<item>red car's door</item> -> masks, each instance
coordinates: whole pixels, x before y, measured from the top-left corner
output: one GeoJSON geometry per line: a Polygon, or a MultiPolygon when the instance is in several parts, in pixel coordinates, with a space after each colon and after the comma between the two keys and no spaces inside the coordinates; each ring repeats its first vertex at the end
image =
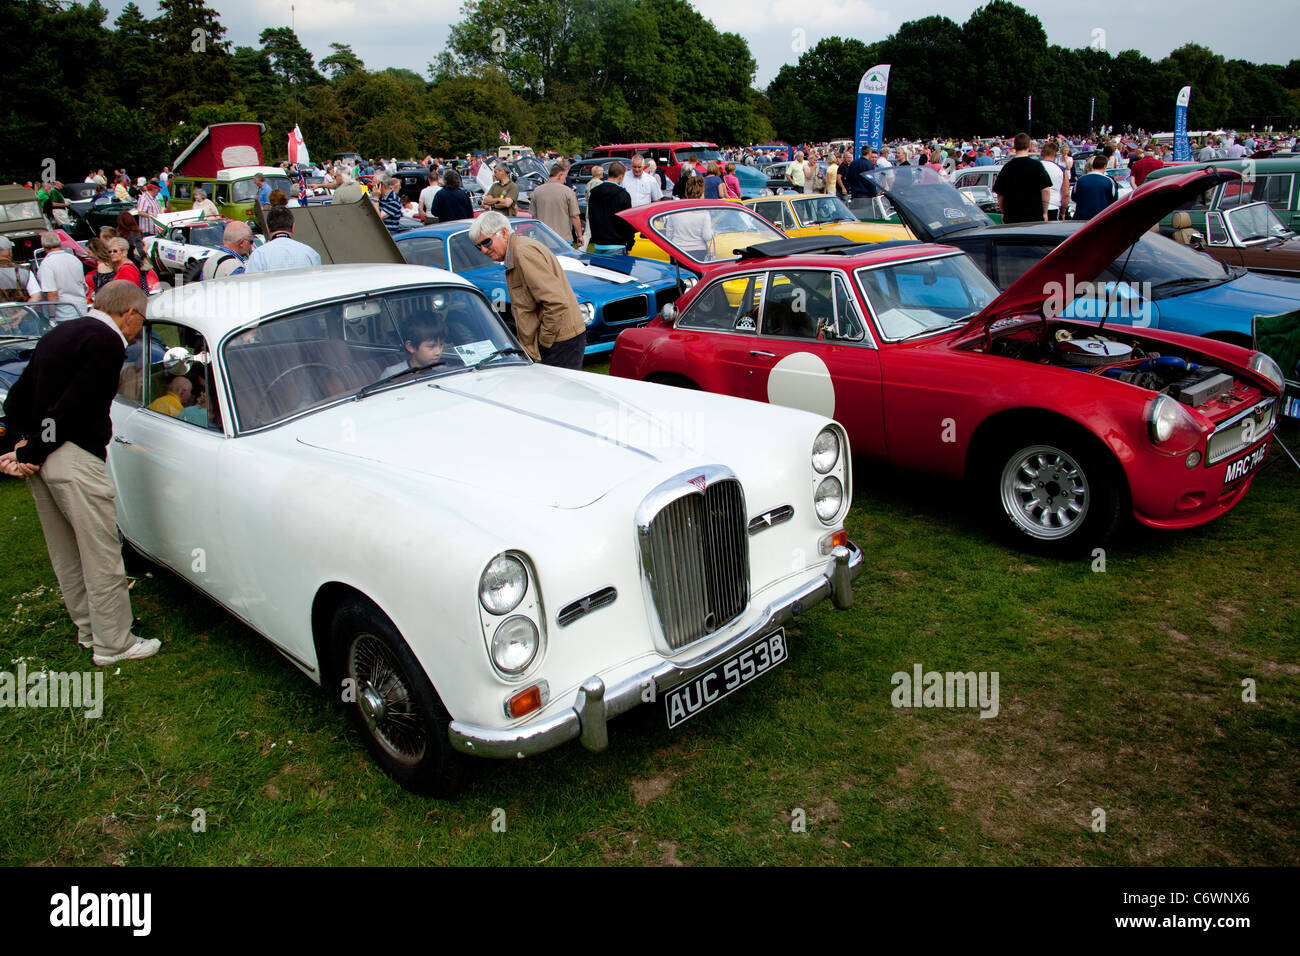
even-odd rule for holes
{"type": "Polygon", "coordinates": [[[886,453],[879,354],[862,318],[862,309],[840,274],[832,269],[802,269],[772,271],[767,278],[759,332],[749,351],[750,374],[747,378],[746,398],[799,408],[836,418],[846,428],[855,454],[882,459],[886,453]]]}
{"type": "Polygon", "coordinates": [[[693,299],[677,322],[675,336],[686,336],[683,342],[686,352],[705,356],[709,367],[693,369],[691,377],[706,390],[718,391],[738,397],[748,397],[758,323],[758,314],[766,275],[762,272],[732,276],[712,283],[693,299]],[[693,340],[697,339],[706,348],[700,348],[693,340]]]}

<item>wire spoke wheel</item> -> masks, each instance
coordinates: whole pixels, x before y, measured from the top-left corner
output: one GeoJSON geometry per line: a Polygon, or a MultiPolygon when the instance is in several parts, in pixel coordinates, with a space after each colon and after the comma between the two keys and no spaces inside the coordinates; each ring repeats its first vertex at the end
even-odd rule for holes
{"type": "Polygon", "coordinates": [[[1034,445],[1018,450],[1008,458],[1001,472],[1000,491],[1002,507],[1015,526],[1026,535],[1042,541],[1056,541],[1070,537],[1083,527],[1092,503],[1093,494],[1087,474],[1076,458],[1061,449],[1047,445],[1034,445]]]}
{"type": "Polygon", "coordinates": [[[410,766],[417,765],[424,757],[428,745],[427,722],[416,697],[395,655],[381,639],[371,633],[360,633],[352,640],[347,653],[347,676],[354,681],[356,704],[377,744],[395,761],[410,766]]]}

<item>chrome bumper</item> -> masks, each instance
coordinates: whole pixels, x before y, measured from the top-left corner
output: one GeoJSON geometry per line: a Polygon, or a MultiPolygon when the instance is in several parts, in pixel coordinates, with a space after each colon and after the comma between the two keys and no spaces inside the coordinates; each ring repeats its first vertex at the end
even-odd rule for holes
{"type": "Polygon", "coordinates": [[[840,610],[853,606],[852,583],[864,565],[864,553],[850,541],[847,547],[835,547],[821,576],[769,604],[757,623],[702,658],[680,665],[667,660],[608,687],[600,677],[593,676],[584,681],[571,708],[536,722],[504,730],[481,728],[453,720],[448,731],[452,745],[461,752],[486,758],[521,758],[537,754],[577,738],[591,751],[603,751],[608,744],[607,721],[647,701],[646,690],[653,687],[654,693],[649,700],[713,667],[721,660],[748,647],[829,596],[840,610]]]}

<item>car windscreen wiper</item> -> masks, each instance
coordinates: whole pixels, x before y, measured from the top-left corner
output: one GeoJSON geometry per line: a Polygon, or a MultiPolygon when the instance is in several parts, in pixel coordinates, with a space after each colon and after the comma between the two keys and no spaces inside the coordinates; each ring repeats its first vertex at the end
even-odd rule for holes
{"type": "Polygon", "coordinates": [[[1168,280],[1155,284],[1152,288],[1152,292],[1156,292],[1163,289],[1185,285],[1199,285],[1225,280],[1218,280],[1214,278],[1200,277],[1180,277],[1174,279],[1168,280]]]}
{"type": "Polygon", "coordinates": [[[499,358],[512,355],[518,355],[529,359],[528,352],[514,346],[497,350],[475,364],[473,368],[478,369],[490,363],[499,358]]]}
{"type": "Polygon", "coordinates": [[[448,364],[448,359],[441,359],[426,365],[409,367],[394,374],[385,376],[364,387],[357,392],[355,397],[359,400],[381,387],[407,377],[412,377],[418,373],[448,364]]]}
{"type": "Polygon", "coordinates": [[[967,321],[977,313],[972,313],[972,315],[951,323],[941,326],[932,327],[920,330],[903,337],[900,341],[905,341],[961,327],[965,325],[967,321]]]}

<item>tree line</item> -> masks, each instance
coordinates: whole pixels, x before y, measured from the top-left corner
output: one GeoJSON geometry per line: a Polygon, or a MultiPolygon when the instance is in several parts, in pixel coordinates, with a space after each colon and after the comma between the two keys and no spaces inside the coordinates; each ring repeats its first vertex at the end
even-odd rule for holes
{"type": "Polygon", "coordinates": [[[318,62],[289,27],[264,28],[255,47],[232,45],[217,13],[202,0],[159,0],[160,14],[150,20],[131,2],[112,22],[100,1],[3,0],[0,47],[9,51],[4,96],[0,98],[0,179],[24,181],[50,170],[59,179],[81,179],[87,168],[125,166],[134,173],[161,169],[209,122],[258,119],[267,125],[263,146],[268,162],[284,158],[288,131],[298,123],[314,156],[352,149],[368,156],[448,155],[498,146],[498,131],[508,130],[514,142],[575,152],[600,142],[681,139],[745,145],[769,140],[822,141],[851,134],[858,78],[875,62],[892,63],[886,136],[966,135],[1014,132],[1026,125],[1026,95],[1034,93],[1034,132],[1087,130],[1091,97],[1097,126],[1168,129],[1178,87],[1193,84],[1192,127],[1300,125],[1300,59],[1283,66],[1228,60],[1200,46],[1186,45],[1157,63],[1132,50],[1113,55],[1095,37],[1077,50],[1048,44],[1040,20],[1006,0],[992,0],[961,25],[937,15],[910,22],[879,43],[826,37],[782,69],[764,92],[754,88],[756,64],[744,37],[718,30],[685,0],[469,0],[425,74],[398,68],[368,68],[347,43],[334,43],[318,62]]]}
{"type": "Polygon", "coordinates": [[[1040,19],[1007,0],[992,0],[960,25],[945,16],[930,16],[902,24],[896,33],[874,44],[836,37],[824,39],[802,54],[797,63],[783,66],[767,89],[774,127],[789,140],[815,142],[852,135],[858,80],[873,64],[891,64],[885,123],[885,137],[1010,135],[1029,126],[1029,98],[1032,93],[1032,133],[1083,133],[1103,126],[1152,132],[1172,130],[1176,95],[1181,87],[1191,84],[1190,129],[1300,127],[1300,58],[1284,66],[1227,59],[1202,46],[1188,43],[1156,62],[1134,50],[1110,53],[1104,28],[1093,29],[1077,49],[1048,44],[1040,19]]]}

